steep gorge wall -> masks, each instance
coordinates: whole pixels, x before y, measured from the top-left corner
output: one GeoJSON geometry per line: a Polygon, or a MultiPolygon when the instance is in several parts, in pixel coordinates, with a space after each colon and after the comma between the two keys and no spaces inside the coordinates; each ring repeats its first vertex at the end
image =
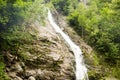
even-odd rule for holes
{"type": "Polygon", "coordinates": [[[32,28],[35,28],[36,26],[37,34],[37,39],[31,42],[27,43],[25,43],[21,46],[19,46],[18,52],[17,54],[19,55],[13,55],[8,52],[4,57],[6,58],[6,72],[11,80],[54,80],[52,79],[59,80],[74,80],[75,77],[74,72],[74,55],[72,54],[64,43],[62,39],[60,38],[58,34],[55,33],[55,32],[47,20],[46,19],[46,24],[45,26],[39,25],[41,24],[37,21],[33,24],[29,26],[31,26],[31,34],[32,32],[35,33],[32,30],[32,28]]]}

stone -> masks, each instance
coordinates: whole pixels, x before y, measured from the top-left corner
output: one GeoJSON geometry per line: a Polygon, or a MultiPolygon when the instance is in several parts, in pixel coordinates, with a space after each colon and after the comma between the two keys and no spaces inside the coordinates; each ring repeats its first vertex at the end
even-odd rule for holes
{"type": "Polygon", "coordinates": [[[37,80],[32,76],[31,76],[27,79],[30,80],[37,80]]]}
{"type": "Polygon", "coordinates": [[[17,76],[12,80],[23,80],[23,79],[17,76]]]}
{"type": "Polygon", "coordinates": [[[59,54],[52,52],[48,55],[53,58],[54,61],[58,61],[60,58],[60,54],[59,54]]]}
{"type": "Polygon", "coordinates": [[[23,70],[19,64],[16,64],[16,68],[18,72],[22,72],[23,70]]]}
{"type": "Polygon", "coordinates": [[[26,76],[31,76],[36,75],[36,71],[34,70],[27,70],[25,73],[26,76]]]}
{"type": "Polygon", "coordinates": [[[44,73],[39,69],[36,71],[38,75],[42,75],[43,74],[44,76],[44,73]]]}
{"type": "Polygon", "coordinates": [[[7,56],[8,62],[12,62],[14,60],[14,56],[8,53],[7,52],[6,58],[7,56]]]}
{"type": "Polygon", "coordinates": [[[6,72],[10,72],[10,68],[6,68],[6,72]]]}
{"type": "Polygon", "coordinates": [[[25,66],[24,62],[21,62],[20,66],[21,65],[23,68],[25,66]]]}
{"type": "Polygon", "coordinates": [[[23,70],[19,63],[14,64],[12,67],[11,65],[11,70],[17,71],[18,72],[22,72],[23,70]]]}
{"type": "Polygon", "coordinates": [[[9,77],[11,77],[12,78],[16,76],[16,73],[14,72],[10,72],[8,73],[9,77]]]}
{"type": "Polygon", "coordinates": [[[26,52],[25,54],[30,57],[33,56],[29,53],[31,52],[26,52]]]}

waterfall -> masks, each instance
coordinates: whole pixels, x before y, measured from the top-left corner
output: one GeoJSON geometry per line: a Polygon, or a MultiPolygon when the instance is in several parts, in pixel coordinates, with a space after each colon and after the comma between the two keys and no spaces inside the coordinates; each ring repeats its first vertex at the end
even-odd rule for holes
{"type": "Polygon", "coordinates": [[[49,9],[48,12],[48,19],[50,23],[56,32],[56,33],[60,34],[69,46],[73,53],[74,53],[76,65],[75,66],[76,70],[75,71],[76,80],[88,80],[87,71],[87,69],[83,61],[83,58],[81,48],[80,50],[79,46],[76,45],[70,38],[67,34],[65,34],[55,22],[49,9]]]}

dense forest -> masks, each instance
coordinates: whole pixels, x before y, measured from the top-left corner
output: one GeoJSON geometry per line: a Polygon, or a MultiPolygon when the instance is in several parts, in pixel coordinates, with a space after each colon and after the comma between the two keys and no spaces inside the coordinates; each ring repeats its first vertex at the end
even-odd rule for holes
{"type": "MultiPolygon", "coordinates": [[[[12,53],[11,54],[20,56],[17,51],[19,46],[25,44],[23,43],[28,43],[33,40],[37,38],[36,37],[35,35],[29,32],[30,24],[37,20],[44,24],[45,15],[47,15],[44,13],[48,13],[44,10],[44,5],[49,3],[52,4],[59,13],[65,16],[69,24],[85,42],[93,48],[95,54],[99,60],[98,59],[99,64],[97,65],[101,65],[106,68],[109,68],[110,72],[105,72],[107,73],[102,74],[102,76],[107,76],[111,75],[119,79],[120,79],[120,29],[120,0],[70,0],[44,0],[46,1],[38,0],[0,0],[0,80],[9,80],[6,73],[5,72],[5,61],[7,61],[5,57],[4,56],[6,52],[12,53]]],[[[92,74],[88,77],[92,76],[91,79],[92,80],[92,78],[93,77],[95,77],[93,80],[104,80],[100,77],[101,78],[96,78],[99,74],[97,75],[93,75],[92,74]]]]}
{"type": "Polygon", "coordinates": [[[30,24],[31,24],[36,20],[42,21],[43,20],[39,20],[44,18],[43,15],[44,15],[43,13],[44,11],[42,10],[43,6],[42,2],[44,1],[40,0],[36,1],[38,0],[0,0],[0,80],[8,80],[7,75],[6,76],[4,69],[5,71],[5,64],[3,64],[7,62],[7,59],[3,56],[7,55],[4,53],[10,53],[14,55],[19,55],[17,54],[18,52],[18,48],[19,46],[24,44],[25,43],[29,43],[30,41],[35,39],[36,38],[35,35],[34,35],[29,32],[30,24]]]}
{"type": "Polygon", "coordinates": [[[120,78],[119,76],[120,74],[120,13],[120,1],[118,0],[81,0],[83,1],[77,0],[66,0],[68,1],[62,0],[52,0],[53,5],[54,5],[59,12],[67,17],[68,22],[72,27],[86,42],[87,43],[92,46],[95,51],[96,51],[96,56],[97,54],[100,59],[100,61],[105,68],[105,66],[106,64],[106,67],[110,67],[112,71],[112,72],[108,74],[111,74],[115,76],[115,77],[120,78]],[[99,57],[102,56],[102,58],[99,57]]]}

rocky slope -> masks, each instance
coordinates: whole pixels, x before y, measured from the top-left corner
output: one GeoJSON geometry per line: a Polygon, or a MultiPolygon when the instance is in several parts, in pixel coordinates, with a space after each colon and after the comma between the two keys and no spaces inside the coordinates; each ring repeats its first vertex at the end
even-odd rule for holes
{"type": "Polygon", "coordinates": [[[33,27],[36,27],[37,33],[37,39],[32,41],[33,42],[24,43],[23,45],[19,46],[17,55],[13,55],[8,52],[4,55],[5,60],[6,64],[6,72],[11,80],[74,80],[74,63],[75,65],[74,59],[74,55],[69,50],[62,39],[60,38],[58,34],[55,33],[55,32],[47,20],[46,21],[45,20],[46,24],[45,26],[40,25],[40,24],[37,20],[34,24],[30,25],[32,27],[30,28],[31,34],[34,34],[33,29],[33,27]]]}

